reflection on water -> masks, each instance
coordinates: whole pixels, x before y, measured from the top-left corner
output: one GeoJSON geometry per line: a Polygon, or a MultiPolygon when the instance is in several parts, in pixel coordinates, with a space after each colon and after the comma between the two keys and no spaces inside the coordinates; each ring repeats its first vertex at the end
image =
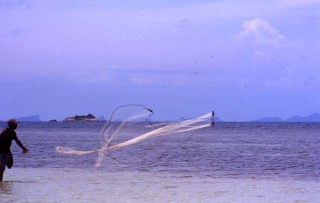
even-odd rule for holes
{"type": "Polygon", "coordinates": [[[0,195],[12,194],[13,193],[12,190],[13,185],[12,181],[2,181],[4,182],[0,182],[0,195]]]}
{"type": "Polygon", "coordinates": [[[12,181],[2,181],[4,182],[0,182],[0,202],[30,202],[26,200],[26,195],[24,187],[26,186],[26,182],[12,181]]]}

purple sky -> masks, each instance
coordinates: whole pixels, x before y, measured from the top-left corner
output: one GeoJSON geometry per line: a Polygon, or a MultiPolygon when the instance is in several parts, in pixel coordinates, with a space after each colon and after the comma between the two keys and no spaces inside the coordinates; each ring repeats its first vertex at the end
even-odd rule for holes
{"type": "Polygon", "coordinates": [[[113,109],[120,105],[132,103],[146,105],[155,111],[154,119],[162,120],[195,117],[214,110],[217,116],[227,121],[246,121],[269,116],[278,116],[284,119],[294,115],[306,116],[312,113],[320,112],[320,59],[319,55],[320,41],[320,0],[309,0],[231,1],[180,0],[174,1],[147,1],[143,0],[131,1],[75,0],[40,1],[34,0],[0,0],[0,120],[21,116],[40,115],[42,120],[56,119],[60,120],[72,115],[92,113],[97,116],[109,116],[113,109]]]}

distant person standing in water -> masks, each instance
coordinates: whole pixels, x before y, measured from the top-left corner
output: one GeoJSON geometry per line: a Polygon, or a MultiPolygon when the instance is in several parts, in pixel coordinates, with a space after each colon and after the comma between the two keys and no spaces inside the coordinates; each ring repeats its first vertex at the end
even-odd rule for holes
{"type": "Polygon", "coordinates": [[[211,124],[212,128],[213,127],[215,126],[214,117],[214,111],[212,111],[211,124]]]}
{"type": "Polygon", "coordinates": [[[7,125],[8,123],[8,127],[3,130],[0,135],[0,181],[4,180],[3,179],[3,175],[5,170],[6,165],[9,169],[12,167],[13,163],[13,158],[10,147],[11,149],[12,140],[14,140],[23,151],[22,153],[24,154],[28,152],[28,150],[22,143],[17,136],[15,130],[17,128],[18,124],[16,120],[14,119],[9,119],[7,125]]]}

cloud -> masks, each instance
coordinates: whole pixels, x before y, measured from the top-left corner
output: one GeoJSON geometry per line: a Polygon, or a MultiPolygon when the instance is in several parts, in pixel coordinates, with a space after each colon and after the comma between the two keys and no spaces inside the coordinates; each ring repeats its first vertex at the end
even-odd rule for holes
{"type": "Polygon", "coordinates": [[[278,44],[284,42],[286,39],[278,30],[274,28],[266,21],[260,18],[256,18],[254,19],[249,21],[245,21],[241,24],[243,29],[240,33],[236,35],[236,39],[243,40],[252,40],[254,44],[259,45],[278,44]]]}

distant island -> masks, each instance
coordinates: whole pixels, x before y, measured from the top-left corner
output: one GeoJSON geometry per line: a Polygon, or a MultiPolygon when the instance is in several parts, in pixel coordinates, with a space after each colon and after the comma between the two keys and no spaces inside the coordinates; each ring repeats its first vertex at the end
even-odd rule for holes
{"type": "Polygon", "coordinates": [[[98,121],[98,120],[94,115],[90,114],[86,115],[78,115],[71,117],[69,117],[63,120],[64,121],[98,121]]]}
{"type": "Polygon", "coordinates": [[[282,119],[278,117],[267,117],[251,121],[252,122],[320,122],[320,115],[319,113],[315,113],[305,117],[297,116],[293,116],[287,119],[282,119]]]}
{"type": "Polygon", "coordinates": [[[320,115],[319,113],[316,113],[312,114],[308,116],[304,117],[296,116],[291,117],[285,121],[288,122],[320,122],[320,115]]]}

